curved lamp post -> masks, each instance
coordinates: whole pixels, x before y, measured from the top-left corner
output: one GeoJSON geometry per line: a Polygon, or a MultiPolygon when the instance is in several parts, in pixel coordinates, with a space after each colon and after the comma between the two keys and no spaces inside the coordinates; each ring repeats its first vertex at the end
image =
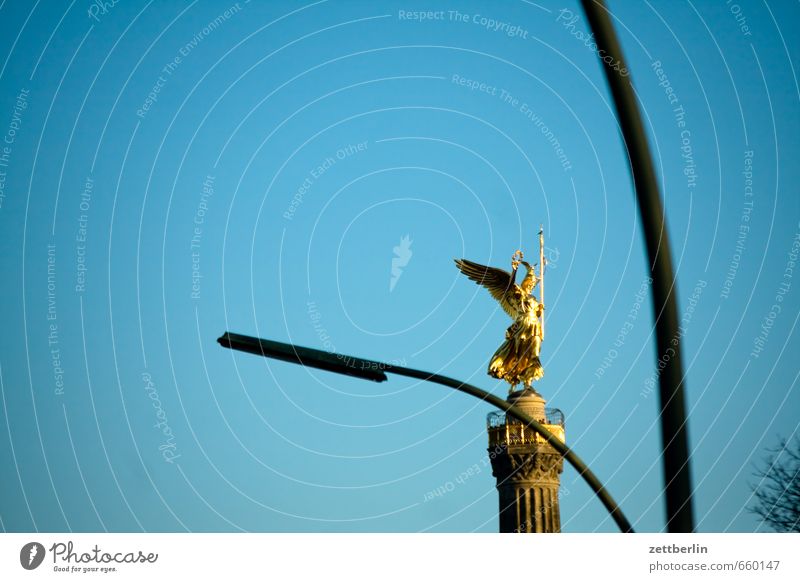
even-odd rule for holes
{"type": "Polygon", "coordinates": [[[665,220],[655,172],[631,79],[607,9],[602,0],[582,0],[582,4],[595,39],[598,51],[615,104],[624,141],[628,153],[650,266],[656,329],[657,353],[665,355],[666,363],[659,377],[659,391],[667,524],[668,532],[692,532],[694,528],[691,484],[686,425],[686,418],[677,305],[675,297],[676,280],[672,266],[665,220]],[[605,61],[603,56],[611,58],[611,64],[605,61]]]}
{"type": "Polygon", "coordinates": [[[622,532],[633,533],[633,528],[607,490],[584,462],[558,438],[548,431],[542,424],[514,405],[490,393],[469,384],[441,375],[375,361],[298,346],[290,344],[225,332],[217,341],[224,347],[284,361],[290,362],[378,382],[388,381],[386,372],[397,374],[443,385],[483,400],[503,410],[509,415],[514,417],[539,434],[571,464],[589,485],[604,505],[622,532]]]}

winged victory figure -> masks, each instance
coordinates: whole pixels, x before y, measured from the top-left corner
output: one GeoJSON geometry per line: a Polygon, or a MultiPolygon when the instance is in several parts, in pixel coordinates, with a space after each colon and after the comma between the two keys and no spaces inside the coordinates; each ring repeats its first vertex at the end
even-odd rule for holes
{"type": "MultiPolygon", "coordinates": [[[[540,361],[540,349],[543,336],[543,304],[532,295],[532,291],[539,281],[532,266],[524,260],[522,252],[518,251],[512,256],[512,269],[510,273],[502,269],[486,266],[464,259],[454,260],[458,269],[470,279],[486,288],[507,314],[512,317],[513,323],[506,331],[505,340],[491,358],[487,372],[490,376],[507,381],[510,385],[510,392],[514,391],[516,385],[522,383],[526,390],[533,390],[532,383],[543,377],[544,371],[540,361]],[[515,282],[517,269],[521,263],[528,271],[519,286],[515,282]]],[[[540,277],[544,261],[543,256],[540,255],[540,277]]]]}

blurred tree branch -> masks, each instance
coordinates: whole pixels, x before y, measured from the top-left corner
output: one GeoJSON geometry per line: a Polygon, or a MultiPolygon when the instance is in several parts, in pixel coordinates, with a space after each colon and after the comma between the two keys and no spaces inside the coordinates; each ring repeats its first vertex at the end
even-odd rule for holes
{"type": "Polygon", "coordinates": [[[760,481],[751,487],[757,500],[755,505],[747,509],[760,517],[771,528],[778,532],[800,532],[800,436],[792,444],[782,437],[778,446],[768,450],[769,455],[764,466],[758,468],[754,475],[760,481]]]}

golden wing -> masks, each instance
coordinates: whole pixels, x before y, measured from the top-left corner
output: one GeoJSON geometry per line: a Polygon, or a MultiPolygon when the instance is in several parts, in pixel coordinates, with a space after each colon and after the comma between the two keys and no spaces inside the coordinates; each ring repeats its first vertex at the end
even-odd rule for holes
{"type": "Polygon", "coordinates": [[[517,318],[518,312],[517,302],[512,299],[520,290],[514,282],[516,269],[513,274],[501,269],[482,265],[465,259],[456,259],[455,263],[458,269],[471,280],[486,288],[499,303],[506,313],[513,318],[517,318]]]}

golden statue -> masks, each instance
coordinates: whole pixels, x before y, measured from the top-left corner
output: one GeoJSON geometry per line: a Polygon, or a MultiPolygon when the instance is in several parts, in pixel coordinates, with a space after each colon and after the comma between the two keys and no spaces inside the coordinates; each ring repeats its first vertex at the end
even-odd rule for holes
{"type": "Polygon", "coordinates": [[[533,390],[532,383],[543,377],[544,371],[540,361],[540,349],[544,334],[543,278],[545,261],[544,257],[543,230],[539,231],[540,250],[539,277],[534,272],[534,268],[527,262],[523,260],[523,253],[519,249],[512,257],[512,269],[511,273],[501,269],[482,265],[465,259],[455,260],[456,265],[468,278],[485,287],[514,321],[506,331],[504,343],[498,348],[492,357],[487,372],[490,376],[508,381],[511,393],[521,381],[526,390],[533,390]],[[519,286],[515,282],[517,268],[521,264],[526,267],[527,273],[519,286]],[[540,302],[531,293],[538,283],[540,287],[540,302]]]}

